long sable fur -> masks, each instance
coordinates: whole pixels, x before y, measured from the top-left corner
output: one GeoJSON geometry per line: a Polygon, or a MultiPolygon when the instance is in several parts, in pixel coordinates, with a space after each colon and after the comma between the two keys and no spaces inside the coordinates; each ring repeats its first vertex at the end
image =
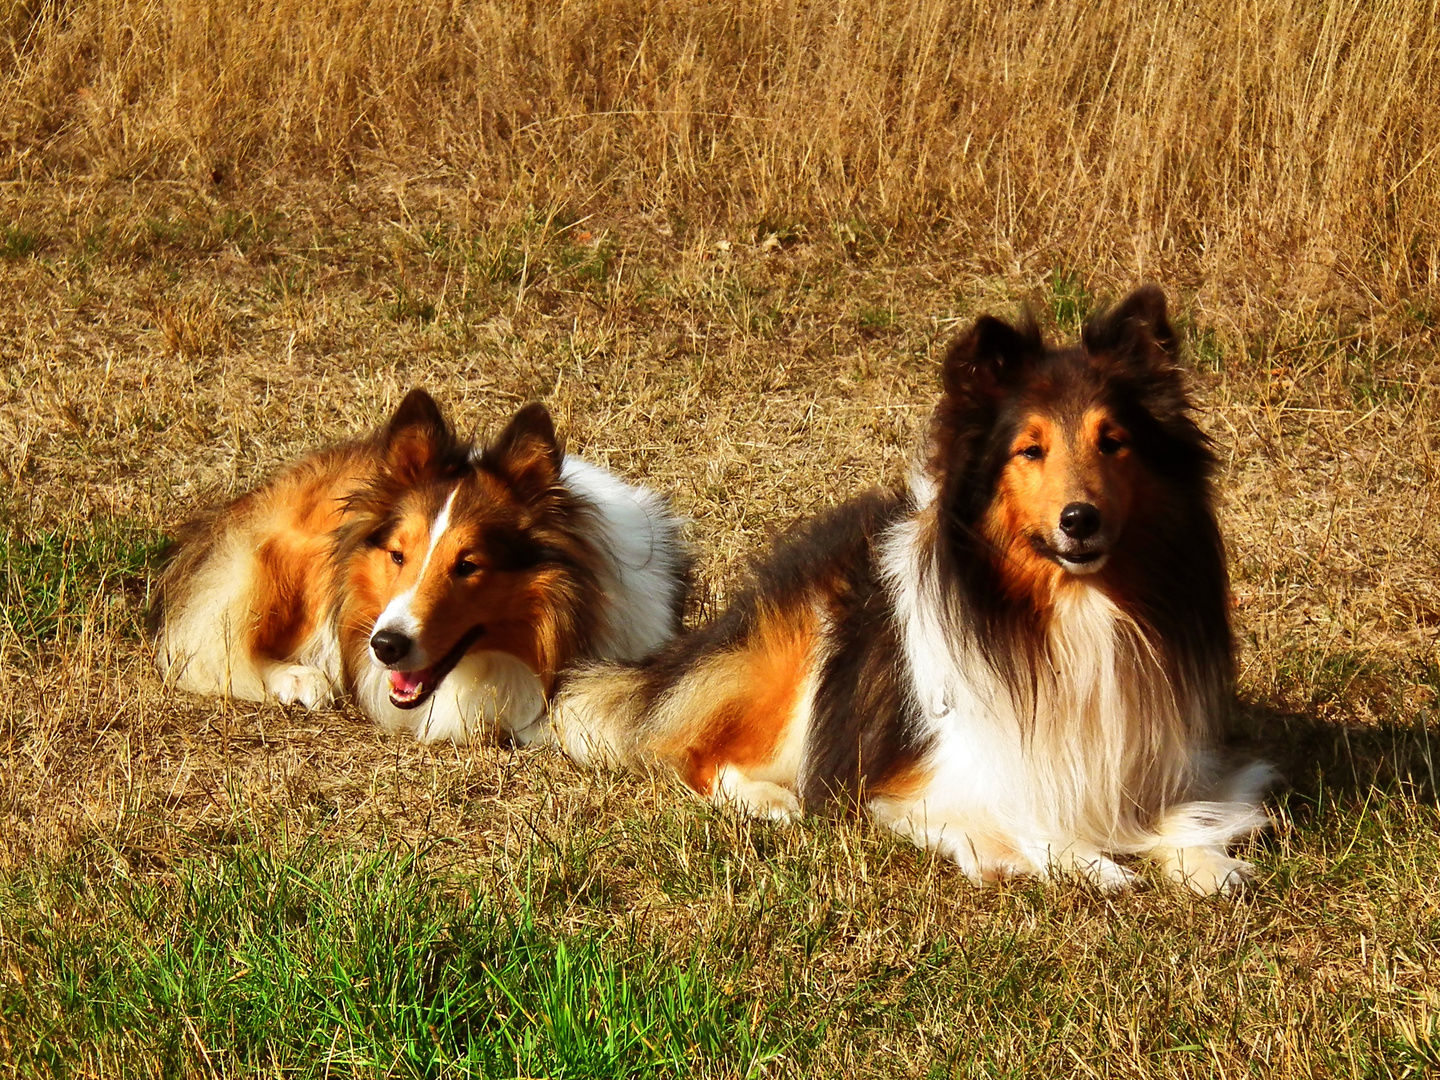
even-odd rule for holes
{"type": "Polygon", "coordinates": [[[1229,888],[1251,871],[1223,848],[1262,822],[1257,802],[1268,772],[1259,766],[1222,777],[1210,750],[1234,683],[1225,558],[1213,507],[1214,452],[1193,419],[1162,294],[1152,285],[1086,324],[1079,347],[1047,348],[1032,319],[1016,326],[985,316],[950,347],[943,362],[943,388],[911,491],[867,495],[792,530],[756,568],[755,580],[720,618],[637,664],[600,666],[581,673],[554,710],[558,739],[577,760],[637,763],[655,756],[672,765],[701,793],[773,817],[789,817],[806,803],[864,802],[896,830],[950,853],[972,874],[1043,871],[1055,856],[1108,887],[1124,887],[1133,875],[1103,853],[1151,853],[1171,877],[1203,892],[1229,888]],[[1075,433],[1090,414],[1118,423],[1148,480],[1092,578],[1054,563],[1040,537],[1012,531],[998,547],[990,514],[1026,417],[1048,415],[1075,433]],[[1014,790],[989,796],[983,774],[957,791],[930,787],[979,752],[1016,783],[1014,790]],[[785,662],[798,701],[752,680],[785,662]],[[772,701],[779,707],[767,751],[763,716],[745,702],[772,701]],[[951,834],[925,824],[926,806],[957,816],[951,834]],[[804,751],[797,758],[788,729],[803,724],[804,751]],[[810,639],[801,632],[809,613],[819,620],[810,639]],[[793,628],[769,645],[775,624],[793,628]]]}

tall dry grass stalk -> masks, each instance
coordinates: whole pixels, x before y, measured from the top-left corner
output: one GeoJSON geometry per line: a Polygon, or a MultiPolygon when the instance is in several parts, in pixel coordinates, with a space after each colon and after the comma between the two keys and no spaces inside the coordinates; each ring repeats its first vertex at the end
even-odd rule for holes
{"type": "Polygon", "coordinates": [[[578,0],[558,5],[456,0],[279,0],[26,0],[11,10],[8,76],[0,86],[0,176],[247,180],[268,172],[354,176],[398,171],[465,188],[482,203],[663,214],[675,224],[778,227],[853,222],[947,239],[1000,275],[1070,264],[1210,286],[1225,295],[1396,302],[1440,285],[1440,4],[1433,0],[1254,0],[1218,8],[1175,0],[995,5],[972,0],[842,2],[578,0]]]}

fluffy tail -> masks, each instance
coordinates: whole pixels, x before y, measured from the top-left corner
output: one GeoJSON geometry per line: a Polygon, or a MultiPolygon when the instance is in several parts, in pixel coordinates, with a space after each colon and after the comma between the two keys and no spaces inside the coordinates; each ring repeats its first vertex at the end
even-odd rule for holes
{"type": "Polygon", "coordinates": [[[1185,803],[1173,809],[1162,821],[1159,831],[1165,846],[1181,848],[1230,845],[1266,827],[1270,821],[1263,808],[1264,794],[1275,783],[1276,775],[1269,763],[1253,761],[1220,780],[1210,800],[1185,803]]]}
{"type": "Polygon", "coordinates": [[[580,764],[602,766],[635,766],[642,758],[641,728],[652,696],[645,669],[639,664],[608,663],[594,665],[573,673],[551,707],[551,730],[554,741],[574,760],[580,764]]]}

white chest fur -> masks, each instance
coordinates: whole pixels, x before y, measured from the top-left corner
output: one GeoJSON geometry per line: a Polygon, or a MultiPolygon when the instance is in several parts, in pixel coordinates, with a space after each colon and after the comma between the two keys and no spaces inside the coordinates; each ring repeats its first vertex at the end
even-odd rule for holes
{"type": "Polygon", "coordinates": [[[1086,580],[1066,581],[1056,597],[1046,638],[1023,664],[1033,666],[1034,678],[1017,689],[1008,684],[987,661],[960,599],[947,595],[920,524],[914,519],[898,524],[887,541],[884,565],[899,621],[914,699],[930,729],[931,747],[925,765],[932,778],[920,795],[918,811],[935,820],[981,822],[986,833],[1032,841],[1047,852],[1078,846],[1111,853],[1144,850],[1152,845],[1154,822],[1170,803],[1185,797],[1190,770],[1189,741],[1181,710],[1160,660],[1134,622],[1086,580]]]}

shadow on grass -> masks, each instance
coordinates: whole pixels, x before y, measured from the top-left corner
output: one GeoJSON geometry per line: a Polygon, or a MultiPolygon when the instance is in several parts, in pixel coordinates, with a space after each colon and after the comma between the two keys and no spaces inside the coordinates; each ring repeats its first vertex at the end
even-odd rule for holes
{"type": "Polygon", "coordinates": [[[1437,802],[1437,760],[1440,756],[1440,727],[1426,709],[1419,709],[1408,723],[1397,719],[1378,723],[1345,722],[1280,708],[1267,703],[1241,701],[1236,720],[1235,750],[1269,761],[1281,773],[1277,789],[1313,801],[1325,796],[1364,795],[1370,790],[1402,791],[1419,803],[1437,802]]]}

